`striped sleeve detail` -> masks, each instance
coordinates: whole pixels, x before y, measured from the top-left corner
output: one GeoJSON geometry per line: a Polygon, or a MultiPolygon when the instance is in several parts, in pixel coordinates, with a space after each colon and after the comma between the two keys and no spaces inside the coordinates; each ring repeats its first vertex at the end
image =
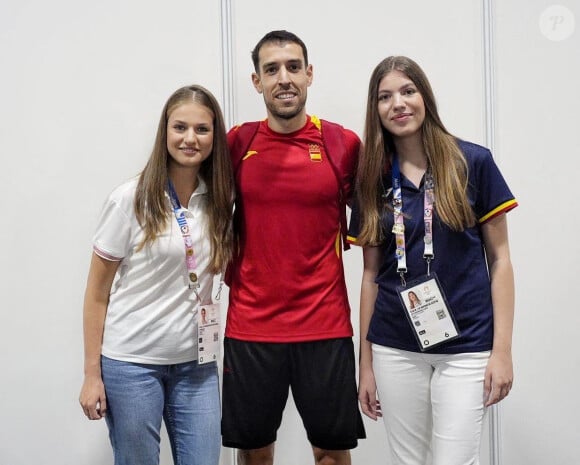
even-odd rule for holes
{"type": "Polygon", "coordinates": [[[501,204],[497,207],[482,217],[478,220],[480,224],[482,224],[499,215],[507,212],[518,206],[516,199],[511,199],[501,204]]]}
{"type": "Polygon", "coordinates": [[[116,257],[100,249],[96,246],[93,246],[93,249],[96,254],[102,258],[106,260],[113,261],[121,261],[123,258],[116,257]]]}
{"type": "Polygon", "coordinates": [[[349,244],[357,245],[357,238],[353,236],[347,234],[346,239],[349,244]]]}

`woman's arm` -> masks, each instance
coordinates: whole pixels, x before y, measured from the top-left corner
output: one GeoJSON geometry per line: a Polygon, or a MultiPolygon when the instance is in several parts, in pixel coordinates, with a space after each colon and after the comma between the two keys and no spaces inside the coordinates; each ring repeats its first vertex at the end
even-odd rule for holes
{"type": "Polygon", "coordinates": [[[367,340],[367,336],[371,318],[373,313],[378,290],[375,280],[378,273],[380,258],[380,249],[377,247],[365,247],[363,250],[364,264],[364,268],[361,286],[360,307],[360,351],[359,374],[359,400],[363,413],[374,420],[382,416],[380,406],[376,394],[376,384],[372,366],[372,358],[371,343],[367,340]]]}
{"type": "Polygon", "coordinates": [[[90,419],[101,419],[105,414],[107,409],[104,386],[101,375],[101,366],[100,359],[104,324],[112,283],[120,262],[106,260],[94,253],[93,253],[85,292],[83,316],[84,336],[84,351],[85,355],[84,368],[85,376],[79,399],[81,405],[86,416],[90,419]]]}
{"type": "Polygon", "coordinates": [[[506,215],[502,214],[482,225],[482,230],[491,282],[494,328],[493,347],[486,371],[485,382],[486,406],[492,405],[500,401],[507,396],[512,386],[513,378],[512,353],[511,355],[514,309],[514,276],[510,256],[506,215]]]}

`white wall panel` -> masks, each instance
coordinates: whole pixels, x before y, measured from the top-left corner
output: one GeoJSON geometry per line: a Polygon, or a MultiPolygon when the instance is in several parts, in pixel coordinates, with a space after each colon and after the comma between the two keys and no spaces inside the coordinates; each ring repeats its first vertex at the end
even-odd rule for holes
{"type": "Polygon", "coordinates": [[[580,316],[578,301],[579,218],[574,209],[579,198],[580,152],[578,141],[580,96],[580,35],[578,29],[565,40],[555,41],[549,39],[567,30],[571,31],[574,19],[577,26],[580,18],[580,3],[574,0],[559,1],[573,16],[550,12],[545,36],[540,27],[541,14],[554,3],[544,0],[495,2],[497,103],[497,153],[502,169],[521,205],[509,215],[513,259],[516,272],[516,317],[514,335],[515,384],[512,393],[504,403],[502,412],[503,464],[570,465],[579,463],[580,450],[578,420],[580,401],[578,394],[580,355],[577,345],[580,316]]]}
{"type": "MultiPolygon", "coordinates": [[[[221,97],[219,26],[219,3],[203,1],[103,0],[91,2],[68,0],[10,0],[0,3],[0,57],[2,65],[0,93],[0,167],[2,242],[0,353],[2,383],[0,401],[0,464],[5,465],[54,464],[65,465],[104,465],[113,463],[104,422],[87,422],[77,401],[82,379],[82,301],[94,227],[103,201],[112,188],[138,172],[147,160],[163,104],[173,90],[188,83],[201,82],[221,97]]],[[[164,447],[162,464],[170,464],[170,455],[164,447]]]]}

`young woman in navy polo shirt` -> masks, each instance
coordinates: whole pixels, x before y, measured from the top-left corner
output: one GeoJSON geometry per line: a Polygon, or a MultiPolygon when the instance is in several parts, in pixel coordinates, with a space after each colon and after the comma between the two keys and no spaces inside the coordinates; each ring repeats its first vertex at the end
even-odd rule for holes
{"type": "Polygon", "coordinates": [[[370,79],[365,130],[365,150],[359,164],[358,181],[358,201],[353,209],[349,234],[351,241],[364,247],[364,270],[361,289],[360,327],[361,333],[359,398],[363,412],[372,419],[383,417],[394,462],[399,465],[424,465],[431,455],[433,465],[477,464],[485,408],[501,400],[509,393],[513,378],[511,347],[514,304],[514,288],[505,212],[518,205],[487,149],[456,138],[447,131],[440,119],[431,87],[422,69],[408,57],[387,57],[375,69],[370,79]]]}

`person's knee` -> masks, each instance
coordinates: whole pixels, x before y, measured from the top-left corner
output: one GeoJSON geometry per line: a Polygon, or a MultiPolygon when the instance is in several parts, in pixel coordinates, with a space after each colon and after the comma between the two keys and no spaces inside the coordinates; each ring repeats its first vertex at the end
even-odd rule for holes
{"type": "Polygon", "coordinates": [[[271,444],[265,447],[257,449],[249,449],[245,450],[241,449],[238,450],[238,465],[272,465],[274,456],[274,444],[271,444]]]}
{"type": "Polygon", "coordinates": [[[315,462],[316,465],[351,465],[350,452],[347,450],[329,450],[313,447],[315,462]]]}

